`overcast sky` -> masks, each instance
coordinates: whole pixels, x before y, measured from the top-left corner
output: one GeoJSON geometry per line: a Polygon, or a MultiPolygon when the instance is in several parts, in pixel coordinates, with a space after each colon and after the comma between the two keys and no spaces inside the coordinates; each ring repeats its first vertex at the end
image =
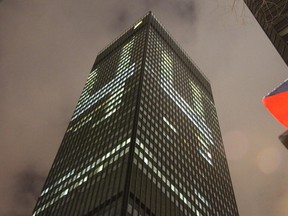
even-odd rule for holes
{"type": "Polygon", "coordinates": [[[232,8],[233,0],[81,0],[0,0],[0,150],[0,216],[23,216],[30,215],[61,141],[97,53],[150,9],[172,36],[196,63],[211,82],[223,137],[229,166],[240,215],[245,216],[279,216],[288,215],[288,168],[288,152],[276,138],[285,130],[265,109],[261,102],[262,97],[287,78],[287,67],[267,37],[241,0],[232,8]]]}

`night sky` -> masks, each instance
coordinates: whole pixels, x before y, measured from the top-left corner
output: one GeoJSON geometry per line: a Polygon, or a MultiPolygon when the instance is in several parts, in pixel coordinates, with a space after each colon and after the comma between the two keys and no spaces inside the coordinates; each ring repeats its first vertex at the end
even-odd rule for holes
{"type": "Polygon", "coordinates": [[[81,0],[0,0],[0,173],[0,216],[30,216],[55,156],[97,53],[146,13],[151,10],[172,36],[201,69],[211,82],[232,180],[240,215],[245,216],[279,216],[288,215],[288,152],[278,140],[278,136],[286,130],[268,112],[262,104],[262,97],[287,78],[287,67],[269,40],[242,1],[238,0],[236,6],[232,8],[233,0],[81,0]]]}

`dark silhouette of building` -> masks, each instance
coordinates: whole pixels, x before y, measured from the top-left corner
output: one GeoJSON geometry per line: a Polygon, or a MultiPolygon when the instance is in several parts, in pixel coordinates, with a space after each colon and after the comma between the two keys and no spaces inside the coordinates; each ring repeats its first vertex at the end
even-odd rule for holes
{"type": "Polygon", "coordinates": [[[287,129],[284,133],[279,136],[279,139],[288,150],[288,131],[287,129]]]}
{"type": "Polygon", "coordinates": [[[46,181],[33,213],[33,215],[73,216],[126,215],[174,216],[209,215],[238,215],[238,212],[221,137],[216,111],[209,82],[168,34],[150,12],[98,55],[94,64],[46,181]]]}
{"type": "Polygon", "coordinates": [[[252,13],[275,47],[285,62],[288,65],[288,48],[287,44],[288,40],[288,0],[244,0],[246,4],[249,8],[252,13]]]}

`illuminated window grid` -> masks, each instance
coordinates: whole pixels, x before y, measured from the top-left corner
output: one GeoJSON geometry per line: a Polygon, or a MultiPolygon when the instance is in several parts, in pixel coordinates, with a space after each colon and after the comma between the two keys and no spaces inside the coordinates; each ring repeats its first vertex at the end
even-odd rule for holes
{"type": "Polygon", "coordinates": [[[91,71],[52,167],[34,211],[34,215],[57,215],[86,216],[103,215],[107,216],[126,215],[172,216],[179,215],[238,215],[236,204],[222,141],[210,84],[197,68],[170,37],[153,16],[149,14],[138,22],[119,38],[99,54],[91,71]]]}
{"type": "Polygon", "coordinates": [[[136,101],[135,96],[137,91],[143,53],[143,45],[145,33],[136,35],[129,40],[134,42],[129,44],[129,41],[107,58],[101,61],[96,68],[92,70],[81,95],[75,112],[77,115],[70,123],[49,175],[45,184],[37,205],[34,214],[39,215],[49,212],[56,214],[63,212],[67,215],[78,214],[91,211],[97,203],[101,203],[100,199],[104,200],[123,189],[124,181],[125,177],[124,173],[127,166],[127,155],[128,149],[123,150],[108,162],[103,161],[101,173],[97,167],[99,175],[92,175],[91,166],[97,166],[92,162],[106,153],[114,149],[118,145],[120,141],[131,137],[135,106],[136,101]],[[105,88],[105,83],[113,82],[109,87],[115,89],[107,90],[108,94],[103,96],[97,101],[89,101],[89,98],[98,91],[105,88]],[[88,197],[92,198],[85,205],[81,205],[78,201],[87,199],[88,197]],[[126,68],[133,70],[133,74],[125,74],[126,68]],[[121,128],[117,133],[113,133],[113,129],[115,130],[116,126],[121,128]],[[113,168],[106,167],[113,161],[113,168]],[[87,191],[85,195],[81,192],[80,194],[76,191],[87,191]],[[137,49],[133,48],[135,42],[137,42],[137,49]],[[109,187],[110,184],[115,185],[115,187],[109,187]],[[106,73],[111,70],[114,73],[106,73]],[[71,170],[70,174],[65,170],[71,170]],[[74,213],[73,208],[78,210],[74,213]],[[112,177],[107,178],[108,174],[112,177]]]}
{"type": "Polygon", "coordinates": [[[143,203],[145,203],[146,213],[150,212],[156,215],[203,215],[229,214],[234,215],[238,214],[230,178],[224,153],[214,104],[210,89],[203,85],[186,67],[159,37],[157,33],[152,30],[149,37],[145,67],[139,116],[137,135],[138,139],[145,143],[144,152],[135,147],[135,155],[140,155],[139,160],[133,160],[138,169],[134,168],[135,182],[132,190],[135,197],[141,201],[142,207],[134,201],[130,202],[129,207],[131,216],[134,212],[143,214],[143,203]],[[179,186],[182,196],[171,196],[171,187],[167,189],[167,184],[157,175],[165,173],[170,178],[169,183],[179,186]],[[176,97],[182,97],[179,99],[185,102],[190,109],[198,119],[198,123],[193,125],[189,119],[189,113],[185,113],[181,103],[172,100],[176,97]],[[166,199],[157,200],[157,193],[152,194],[154,189],[166,194],[166,199]],[[166,88],[171,88],[165,92],[161,84],[161,77],[167,80],[166,88]],[[191,199],[191,210],[185,203],[192,195],[194,200],[191,199]],[[228,187],[223,187],[222,183],[218,183],[219,178],[227,183],[228,187]],[[166,62],[159,61],[159,56],[164,55],[166,62]],[[170,89],[175,91],[173,98],[169,93],[170,89]],[[149,158],[148,153],[153,152],[153,158],[149,158]],[[156,187],[151,186],[148,179],[154,183],[156,187]],[[168,204],[170,211],[164,210],[168,204]],[[175,131],[180,131],[182,138],[175,131]],[[162,67],[163,74],[159,73],[162,67]],[[170,121],[165,121],[168,116],[170,121]],[[157,167],[157,172],[152,167],[157,167]],[[218,206],[223,206],[221,210],[218,206]],[[215,174],[217,178],[213,179],[215,174]],[[156,180],[153,181],[153,175],[156,180]],[[202,119],[203,123],[199,124],[202,119]]]}

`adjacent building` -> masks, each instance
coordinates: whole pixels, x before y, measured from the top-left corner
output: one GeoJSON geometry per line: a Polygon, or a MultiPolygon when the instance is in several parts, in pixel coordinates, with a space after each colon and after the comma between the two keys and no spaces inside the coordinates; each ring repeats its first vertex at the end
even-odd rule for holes
{"type": "Polygon", "coordinates": [[[285,62],[288,65],[288,44],[287,46],[288,40],[288,1],[286,0],[244,0],[246,4],[252,13],[275,47],[285,62]]]}
{"type": "Polygon", "coordinates": [[[238,212],[221,136],[220,130],[210,84],[203,74],[171,38],[167,32],[150,12],[105,49],[98,54],[66,132],[33,213],[34,216],[53,215],[86,216],[143,215],[158,216],[227,215],[236,216],[238,212]]]}

